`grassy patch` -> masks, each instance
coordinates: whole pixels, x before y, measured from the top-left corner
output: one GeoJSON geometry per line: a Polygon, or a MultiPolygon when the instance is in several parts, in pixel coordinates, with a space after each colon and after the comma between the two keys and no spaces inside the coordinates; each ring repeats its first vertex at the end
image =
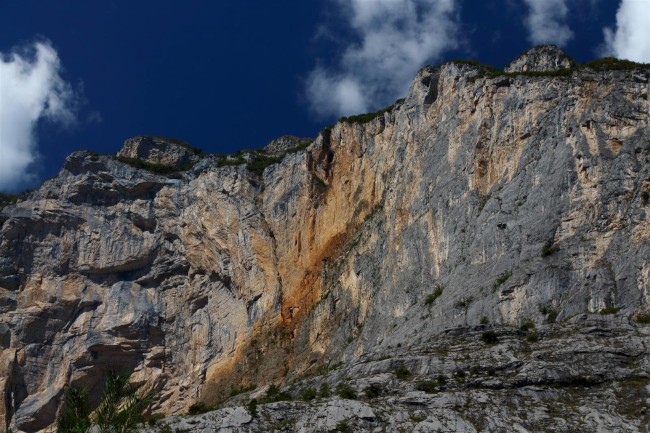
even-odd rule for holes
{"type": "Polygon", "coordinates": [[[541,257],[547,257],[553,254],[558,251],[559,251],[559,247],[555,245],[554,245],[552,241],[548,241],[544,246],[540,254],[541,257]]]}
{"type": "Polygon", "coordinates": [[[256,418],[258,414],[257,409],[258,403],[257,399],[252,399],[248,402],[247,407],[247,408],[252,417],[256,418]]]}
{"type": "Polygon", "coordinates": [[[232,389],[230,393],[230,397],[233,397],[243,393],[251,391],[257,388],[256,387],[255,385],[251,385],[247,387],[243,387],[232,389]]]}
{"type": "Polygon", "coordinates": [[[305,141],[297,145],[292,147],[285,150],[285,155],[287,154],[296,153],[307,149],[307,147],[313,142],[310,140],[305,140],[305,141]]]}
{"type": "Polygon", "coordinates": [[[650,64],[639,63],[627,60],[619,59],[611,57],[607,57],[584,63],[578,66],[578,69],[583,69],[588,68],[599,71],[624,70],[629,70],[641,68],[646,68],[650,67],[650,64]]]}
{"type": "Polygon", "coordinates": [[[208,412],[214,410],[214,407],[206,405],[205,403],[200,402],[196,402],[189,407],[188,410],[187,414],[190,415],[196,415],[208,412]]]}
{"type": "Polygon", "coordinates": [[[264,398],[260,399],[260,403],[268,403],[282,401],[289,401],[293,400],[293,396],[287,392],[281,391],[276,384],[270,385],[265,394],[264,398]]]}
{"type": "Polygon", "coordinates": [[[354,431],[347,421],[343,420],[338,422],[334,429],[330,430],[329,433],[351,433],[354,431]]]}
{"type": "Polygon", "coordinates": [[[462,298],[455,303],[454,306],[456,308],[463,309],[467,309],[472,302],[473,302],[473,298],[471,297],[467,297],[469,298],[462,298]]]}
{"type": "Polygon", "coordinates": [[[394,373],[397,379],[402,380],[407,380],[412,376],[412,372],[405,366],[401,366],[397,367],[394,371],[394,373]]]}
{"type": "Polygon", "coordinates": [[[336,393],[340,398],[353,400],[351,399],[357,399],[357,394],[356,390],[346,383],[342,382],[337,385],[336,389],[336,393]]]}
{"type": "Polygon", "coordinates": [[[313,141],[305,141],[285,150],[284,152],[274,155],[267,155],[265,149],[253,150],[244,149],[229,155],[222,155],[221,159],[216,163],[217,167],[236,166],[246,164],[246,168],[251,172],[257,174],[262,174],[265,169],[270,166],[281,162],[289,154],[300,152],[305,150],[313,141]],[[248,158],[243,157],[248,154],[248,158]]]}
{"type": "Polygon", "coordinates": [[[157,432],[160,433],[174,433],[170,426],[168,424],[164,423],[163,425],[158,428],[157,432]]]}
{"type": "Polygon", "coordinates": [[[319,135],[326,137],[330,135],[334,125],[330,125],[323,128],[319,131],[319,135]]]}
{"type": "Polygon", "coordinates": [[[465,382],[466,374],[464,370],[462,369],[457,369],[453,374],[457,381],[458,380],[460,382],[465,382]]]}
{"type": "Polygon", "coordinates": [[[596,379],[591,378],[581,375],[571,376],[561,378],[550,386],[556,388],[573,387],[590,387],[599,383],[596,379]]]}
{"type": "Polygon", "coordinates": [[[331,396],[331,392],[329,384],[325,383],[322,383],[319,388],[318,396],[321,398],[328,398],[331,396]]]}
{"type": "Polygon", "coordinates": [[[246,160],[241,156],[237,156],[234,158],[229,158],[225,157],[219,160],[216,165],[218,167],[234,166],[241,165],[246,163],[246,160]]]}
{"type": "Polygon", "coordinates": [[[250,154],[254,157],[247,163],[246,167],[248,170],[257,174],[262,174],[265,168],[273,164],[281,162],[284,158],[285,154],[278,156],[267,156],[261,153],[255,152],[257,153],[250,154]]]}
{"type": "Polygon", "coordinates": [[[364,389],[364,393],[367,398],[370,399],[374,399],[379,397],[385,394],[386,390],[383,386],[377,383],[372,383],[364,389]]]}
{"type": "Polygon", "coordinates": [[[608,315],[615,314],[621,309],[617,307],[608,307],[601,309],[599,312],[599,314],[604,315],[608,315]]]}
{"type": "Polygon", "coordinates": [[[316,174],[313,173],[311,174],[312,180],[318,187],[323,188],[327,188],[328,185],[327,184],[323,179],[316,175],[316,174]]]}
{"type": "Polygon", "coordinates": [[[428,380],[424,381],[420,381],[416,383],[415,389],[430,394],[436,393],[438,390],[439,385],[437,381],[431,380],[428,380]]]}
{"type": "Polygon", "coordinates": [[[155,413],[151,415],[150,415],[148,419],[147,418],[147,423],[152,426],[156,424],[159,420],[163,419],[167,416],[163,413],[155,413]]]}
{"type": "Polygon", "coordinates": [[[556,320],[559,314],[557,310],[549,306],[545,305],[540,305],[539,308],[540,313],[544,315],[547,323],[554,323],[556,320]]]}
{"type": "Polygon", "coordinates": [[[529,331],[535,329],[536,326],[534,322],[533,321],[528,319],[529,320],[525,320],[520,327],[521,330],[525,331],[529,331]]]}
{"type": "Polygon", "coordinates": [[[646,313],[641,313],[637,314],[634,318],[634,321],[641,324],[650,324],[650,312],[646,313]]]}
{"type": "Polygon", "coordinates": [[[539,334],[535,332],[533,332],[526,336],[526,341],[533,343],[535,343],[539,341],[540,339],[539,334]]]}
{"type": "Polygon", "coordinates": [[[442,295],[444,288],[445,287],[441,285],[437,285],[432,293],[426,296],[425,301],[425,305],[431,305],[442,295]]]}
{"type": "Polygon", "coordinates": [[[512,276],[512,272],[510,271],[506,271],[498,276],[496,280],[494,282],[492,287],[492,291],[493,293],[502,285],[512,276]]]}
{"type": "Polygon", "coordinates": [[[300,395],[301,400],[306,401],[311,401],[317,398],[318,397],[318,393],[315,389],[310,387],[303,390],[300,395]]]}
{"type": "Polygon", "coordinates": [[[294,431],[293,426],[295,425],[296,421],[295,419],[284,419],[273,424],[272,427],[272,432],[288,430],[289,431],[294,431]]]}

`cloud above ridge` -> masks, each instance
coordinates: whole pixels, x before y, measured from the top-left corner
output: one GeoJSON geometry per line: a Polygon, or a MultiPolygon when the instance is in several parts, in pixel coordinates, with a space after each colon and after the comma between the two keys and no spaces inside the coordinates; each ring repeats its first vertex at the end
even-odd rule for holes
{"type": "Polygon", "coordinates": [[[312,70],[306,82],[306,92],[312,111],[321,117],[347,115],[365,112],[387,104],[404,95],[411,80],[419,68],[428,62],[436,60],[446,51],[458,45],[458,13],[455,0],[332,0],[356,38],[355,42],[347,45],[334,65],[327,66],[319,65],[312,70]]]}
{"type": "Polygon", "coordinates": [[[573,37],[573,33],[566,23],[569,10],[567,4],[567,0],[523,0],[529,8],[529,12],[525,20],[525,24],[529,33],[529,40],[533,45],[546,44],[555,44],[559,46],[565,46],[568,41],[573,37]]]}
{"type": "Polygon", "coordinates": [[[38,122],[42,119],[68,126],[76,122],[75,109],[77,98],[72,88],[61,76],[62,66],[56,51],[48,41],[40,41],[27,46],[14,49],[8,54],[0,53],[0,155],[0,191],[14,190],[34,181],[36,177],[30,170],[38,157],[38,150],[35,132],[38,122]]]}
{"type": "Polygon", "coordinates": [[[604,28],[605,44],[605,55],[609,55],[620,58],[645,63],[650,63],[650,0],[622,0],[616,15],[616,31],[609,28],[604,28]]]}

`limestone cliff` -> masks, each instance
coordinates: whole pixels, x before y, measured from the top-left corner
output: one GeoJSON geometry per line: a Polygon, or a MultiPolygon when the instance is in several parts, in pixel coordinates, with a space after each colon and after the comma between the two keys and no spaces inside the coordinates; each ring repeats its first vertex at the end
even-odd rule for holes
{"type": "MultiPolygon", "coordinates": [[[[637,321],[650,311],[650,128],[649,67],[619,69],[579,68],[557,76],[516,72],[573,67],[555,53],[530,53],[506,74],[491,74],[472,64],[452,63],[421,69],[404,100],[377,115],[347,118],[322,131],[312,142],[286,137],[260,151],[228,156],[202,155],[182,143],[158,137],[129,139],[116,158],[80,151],[69,156],[60,173],[24,200],[0,210],[0,380],[2,424],[30,433],[52,425],[67,384],[86,386],[95,399],[108,370],[133,368],[134,380],[154,382],[158,391],[156,411],[181,414],[193,402],[220,403],[240,387],[262,390],[271,382],[294,387],[342,382],[347,376],[360,391],[374,377],[394,395],[346,414],[359,429],[474,431],[495,431],[513,425],[554,426],[551,410],[536,412],[557,384],[590,384],[626,403],[618,388],[633,389],[636,401],[649,398],[650,329],[637,321]],[[439,403],[410,381],[387,380],[397,366],[405,366],[420,378],[446,376],[439,403]],[[502,390],[521,390],[516,404],[532,416],[493,409],[460,411],[468,397],[499,405],[513,404],[502,390]],[[422,412],[414,415],[407,401],[415,401],[422,412]],[[535,325],[537,341],[525,340],[535,325]],[[464,378],[475,367],[476,377],[464,378]]],[[[638,408],[601,408],[597,399],[567,393],[588,409],[565,426],[581,425],[586,416],[600,431],[640,431],[650,415],[638,408]]],[[[286,407],[278,422],[294,415],[296,431],[328,431],[333,416],[319,424],[295,403],[286,407]]],[[[264,422],[244,414],[236,417],[240,431],[270,431],[264,422]]],[[[325,415],[332,402],[318,406],[325,415]]]]}

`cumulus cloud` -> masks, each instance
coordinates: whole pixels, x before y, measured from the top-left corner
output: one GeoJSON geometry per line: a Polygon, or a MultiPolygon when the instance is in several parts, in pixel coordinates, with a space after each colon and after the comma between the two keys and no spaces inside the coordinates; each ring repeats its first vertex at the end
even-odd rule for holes
{"type": "Polygon", "coordinates": [[[357,41],[349,44],[331,66],[317,66],[307,78],[306,91],[312,110],[320,116],[343,115],[365,112],[393,101],[404,94],[418,69],[428,62],[439,58],[443,52],[457,46],[457,9],[455,0],[332,0],[353,32],[357,41]]]}
{"type": "Polygon", "coordinates": [[[650,0],[622,0],[616,15],[616,31],[609,28],[604,29],[605,41],[605,55],[610,55],[621,58],[639,62],[650,63],[650,0]]]}
{"type": "Polygon", "coordinates": [[[41,118],[68,126],[76,122],[74,107],[76,101],[75,94],[71,87],[61,76],[61,65],[57,52],[49,42],[37,42],[29,46],[16,49],[7,54],[0,52],[0,190],[13,190],[35,180],[35,174],[30,170],[38,156],[35,128],[41,118]]]}
{"type": "Polygon", "coordinates": [[[526,18],[525,23],[529,33],[529,41],[535,45],[552,43],[560,46],[564,46],[573,37],[573,33],[566,23],[568,12],[567,0],[524,0],[529,8],[529,13],[526,18]]]}

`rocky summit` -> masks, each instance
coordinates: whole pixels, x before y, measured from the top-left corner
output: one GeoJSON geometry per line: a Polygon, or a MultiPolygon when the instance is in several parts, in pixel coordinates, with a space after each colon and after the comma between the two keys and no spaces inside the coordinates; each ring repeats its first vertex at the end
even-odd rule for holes
{"type": "Polygon", "coordinates": [[[108,371],[133,370],[132,380],[155,388],[153,412],[167,417],[142,427],[151,432],[648,432],[650,421],[650,66],[609,59],[578,66],[555,46],[530,50],[502,72],[471,62],[451,62],[419,71],[404,99],[379,112],[344,118],[311,139],[284,137],[259,150],[227,155],[207,155],[178,140],[145,136],[129,139],[116,157],[83,151],[70,154],[58,175],[0,212],[0,423],[16,432],[52,431],[68,386],[85,387],[96,405],[108,371]]]}

